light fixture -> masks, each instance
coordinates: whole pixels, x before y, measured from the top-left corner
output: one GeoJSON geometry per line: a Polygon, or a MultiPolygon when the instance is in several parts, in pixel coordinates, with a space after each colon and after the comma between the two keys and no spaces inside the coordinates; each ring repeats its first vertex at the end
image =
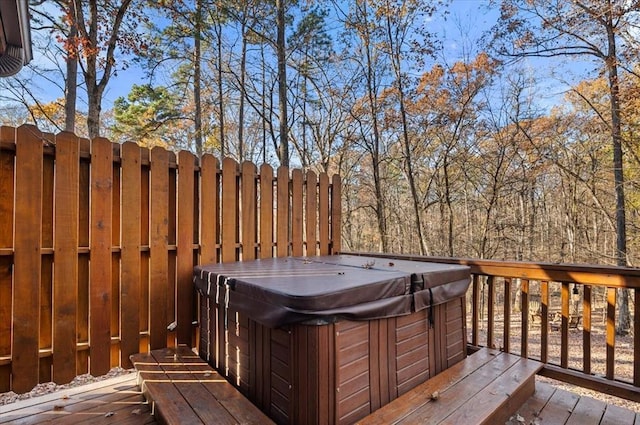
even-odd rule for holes
{"type": "Polygon", "coordinates": [[[32,58],[32,50],[29,17],[28,0],[0,0],[0,77],[6,77],[14,75],[19,72],[22,67],[30,62],[32,58]]]}

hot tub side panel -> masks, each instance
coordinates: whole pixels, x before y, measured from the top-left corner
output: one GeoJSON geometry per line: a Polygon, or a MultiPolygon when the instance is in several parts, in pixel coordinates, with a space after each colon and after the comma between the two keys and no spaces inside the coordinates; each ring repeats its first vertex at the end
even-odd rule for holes
{"type": "Polygon", "coordinates": [[[466,357],[466,347],[467,343],[466,338],[466,299],[464,296],[449,301],[440,306],[440,314],[444,329],[439,333],[443,341],[440,342],[440,347],[444,347],[444,351],[441,358],[440,369],[437,373],[447,369],[462,360],[466,357]]]}
{"type": "Polygon", "coordinates": [[[437,332],[429,326],[428,317],[428,310],[423,310],[407,316],[395,318],[395,323],[393,327],[394,333],[392,337],[395,344],[395,355],[391,358],[395,360],[395,367],[388,369],[395,373],[390,400],[393,400],[426,380],[434,374],[435,366],[435,348],[434,339],[437,332]]]}
{"type": "Polygon", "coordinates": [[[464,323],[464,296],[433,307],[433,328],[429,324],[429,308],[406,316],[366,321],[342,321],[321,326],[294,325],[273,329],[247,318],[245,314],[230,309],[225,312],[210,302],[209,309],[201,309],[201,345],[209,346],[202,353],[209,353],[209,363],[214,366],[262,410],[279,424],[308,424],[313,425],[350,424],[383,406],[466,356],[466,347],[464,323]]]}

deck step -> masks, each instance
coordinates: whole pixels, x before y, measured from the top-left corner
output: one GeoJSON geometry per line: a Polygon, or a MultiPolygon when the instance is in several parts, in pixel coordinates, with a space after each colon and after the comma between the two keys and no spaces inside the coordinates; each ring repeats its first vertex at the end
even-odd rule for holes
{"type": "Polygon", "coordinates": [[[542,363],[494,350],[483,348],[460,362],[416,387],[358,422],[363,425],[384,424],[413,424],[418,423],[441,424],[495,424],[504,423],[535,391],[535,375],[542,367],[542,363]]]}
{"type": "Polygon", "coordinates": [[[138,383],[145,397],[152,406],[152,411],[158,422],[165,424],[193,425],[210,424],[274,424],[271,420],[212,368],[185,345],[177,348],[168,348],[132,355],[131,360],[138,374],[138,383]]]}

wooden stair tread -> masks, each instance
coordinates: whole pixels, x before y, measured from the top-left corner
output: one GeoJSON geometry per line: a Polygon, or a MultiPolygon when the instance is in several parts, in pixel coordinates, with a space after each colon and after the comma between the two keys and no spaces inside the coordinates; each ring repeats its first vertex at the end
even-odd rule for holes
{"type": "Polygon", "coordinates": [[[427,419],[431,424],[488,423],[503,423],[533,394],[535,387],[535,375],[543,365],[537,362],[494,350],[482,349],[476,353],[425,382],[358,422],[362,424],[401,424],[422,423],[427,419]]]}
{"type": "Polygon", "coordinates": [[[212,423],[221,424],[268,424],[273,422],[219,374],[186,346],[175,348],[166,348],[145,353],[131,355],[131,360],[138,373],[138,382],[146,398],[153,406],[153,412],[160,423],[195,425],[212,423]]]}

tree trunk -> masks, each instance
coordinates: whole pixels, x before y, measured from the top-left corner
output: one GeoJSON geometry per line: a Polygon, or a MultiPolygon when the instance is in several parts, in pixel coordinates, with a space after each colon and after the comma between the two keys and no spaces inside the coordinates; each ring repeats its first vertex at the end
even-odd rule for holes
{"type": "Polygon", "coordinates": [[[224,89],[223,85],[222,58],[222,25],[220,21],[222,19],[218,13],[217,17],[217,21],[215,26],[216,30],[216,34],[218,38],[217,43],[217,80],[218,100],[219,122],[219,132],[220,156],[222,160],[226,154],[225,143],[225,130],[224,107],[224,89]]]}
{"type": "Polygon", "coordinates": [[[277,39],[276,43],[277,53],[279,109],[279,124],[280,138],[279,155],[281,166],[289,167],[288,123],[287,120],[287,87],[286,64],[285,23],[285,0],[276,0],[277,16],[276,15],[277,35],[277,39]]]}
{"type": "Polygon", "coordinates": [[[380,164],[380,147],[381,139],[378,120],[377,89],[375,71],[371,51],[372,47],[370,41],[369,27],[365,0],[363,14],[364,23],[363,27],[365,32],[362,36],[366,54],[366,67],[365,71],[367,88],[367,93],[372,121],[373,131],[373,140],[370,149],[371,163],[374,180],[375,211],[377,220],[378,229],[380,236],[380,248],[381,252],[388,252],[389,244],[389,238],[387,232],[386,211],[386,207],[382,191],[380,164]]]}
{"type": "Polygon", "coordinates": [[[396,87],[398,91],[400,113],[402,129],[402,143],[404,151],[406,173],[412,200],[415,230],[419,241],[420,251],[420,255],[427,255],[427,247],[423,235],[422,222],[420,212],[420,202],[414,175],[411,144],[409,136],[408,123],[405,101],[404,83],[401,68],[400,46],[396,45],[392,32],[391,16],[387,15],[386,19],[387,25],[387,34],[389,45],[389,54],[394,71],[396,80],[396,87]]]}
{"type": "Polygon", "coordinates": [[[196,154],[201,159],[203,152],[202,116],[201,93],[201,37],[202,15],[202,4],[201,0],[196,0],[195,17],[194,46],[194,94],[195,114],[194,118],[196,154]]]}
{"type": "Polygon", "coordinates": [[[105,64],[102,70],[102,75],[99,81],[97,76],[98,70],[98,56],[100,52],[98,29],[101,24],[98,8],[98,0],[90,0],[88,5],[89,11],[89,18],[85,19],[81,0],[73,0],[75,4],[75,11],[74,22],[83,41],[90,50],[86,51],[85,65],[83,71],[87,91],[88,107],[87,125],[89,138],[93,139],[100,136],[100,120],[102,96],[112,74],[115,61],[115,50],[121,25],[132,0],[123,0],[109,29],[109,35],[105,56],[100,62],[105,64]],[[88,21],[89,27],[88,31],[85,25],[88,21]]]}
{"type": "Polygon", "coordinates": [[[244,160],[244,123],[245,101],[246,68],[247,42],[246,31],[246,23],[243,15],[242,30],[242,43],[241,52],[240,75],[240,94],[238,118],[238,157],[241,162],[244,160]]]}
{"type": "MultiPolygon", "coordinates": [[[[619,88],[615,30],[610,4],[607,16],[608,22],[607,26],[608,40],[608,54],[606,62],[610,94],[610,102],[612,126],[611,131],[613,150],[614,181],[616,197],[616,258],[618,266],[627,266],[626,223],[622,143],[619,88]]],[[[618,316],[616,332],[621,335],[627,334],[631,326],[630,318],[628,289],[619,289],[618,316]]]]}
{"type": "Polygon", "coordinates": [[[89,57],[88,62],[88,69],[85,73],[85,80],[87,88],[88,106],[87,124],[88,138],[93,139],[100,136],[100,124],[101,104],[102,94],[99,88],[96,84],[95,68],[95,59],[92,61],[89,57]],[[93,66],[91,62],[94,62],[93,66]]]}
{"type": "MultiPolygon", "coordinates": [[[[75,132],[75,122],[76,111],[77,89],[78,61],[77,53],[71,54],[67,51],[66,66],[65,97],[65,131],[71,132],[75,132]]],[[[68,40],[74,40],[78,34],[77,26],[74,18],[71,18],[70,23],[68,40]]],[[[74,1],[70,0],[68,3],[68,16],[73,17],[76,17],[74,1]]]]}

